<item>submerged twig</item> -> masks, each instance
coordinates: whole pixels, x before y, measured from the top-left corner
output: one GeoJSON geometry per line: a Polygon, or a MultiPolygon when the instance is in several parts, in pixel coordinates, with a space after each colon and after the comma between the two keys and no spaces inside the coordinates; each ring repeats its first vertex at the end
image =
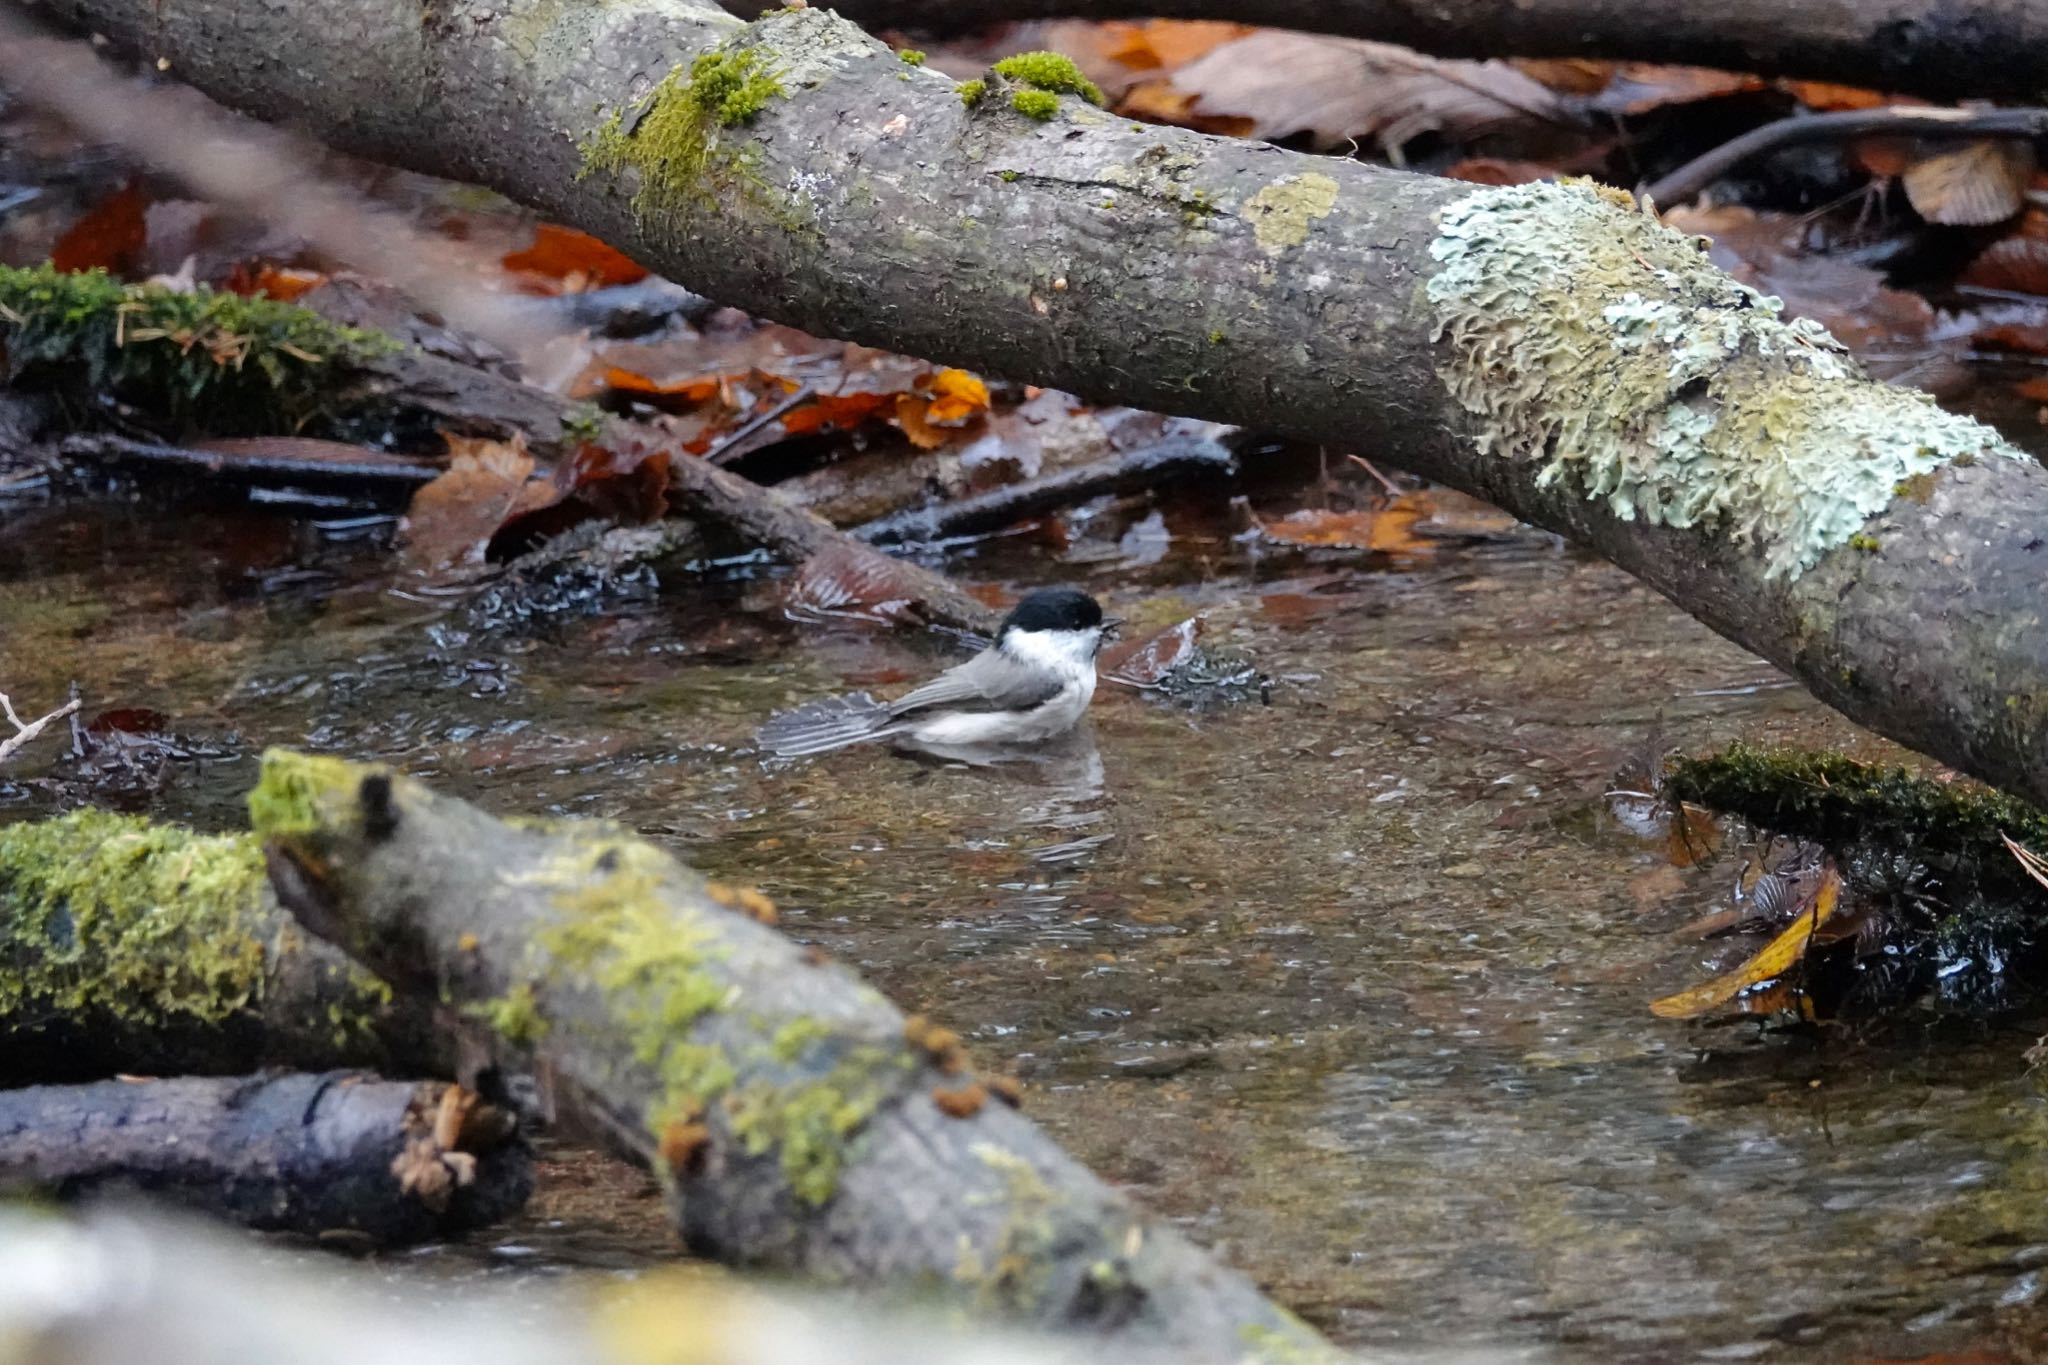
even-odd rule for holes
{"type": "Polygon", "coordinates": [[[1099,460],[933,507],[897,513],[855,528],[852,534],[872,543],[922,542],[992,530],[1103,494],[1135,491],[1198,472],[1228,478],[1236,473],[1235,457],[1229,449],[1210,438],[1178,436],[1099,460]]]}

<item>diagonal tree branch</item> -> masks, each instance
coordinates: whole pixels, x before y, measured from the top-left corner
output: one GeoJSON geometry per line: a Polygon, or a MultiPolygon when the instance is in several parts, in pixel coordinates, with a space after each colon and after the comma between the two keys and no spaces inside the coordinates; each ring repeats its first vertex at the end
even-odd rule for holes
{"type": "MultiPolygon", "coordinates": [[[[301,119],[351,151],[485,183],[597,234],[703,293],[792,324],[1132,404],[1230,421],[1352,449],[1473,493],[1596,549],[1729,637],[1787,668],[1853,718],[1990,780],[2048,799],[2048,639],[2039,587],[2048,474],[1988,430],[1867,378],[1819,328],[1792,323],[1618,193],[1552,184],[1486,189],[1114,120],[1080,100],[992,76],[980,101],[822,10],[779,11],[747,26],[697,0],[564,6],[541,0],[449,0],[423,25],[411,0],[357,0],[321,11],[210,0],[57,0],[48,7],[154,59],[232,105],[264,117],[301,119]]],[[[1055,67],[1020,74],[1066,85],[1055,67]]]]}

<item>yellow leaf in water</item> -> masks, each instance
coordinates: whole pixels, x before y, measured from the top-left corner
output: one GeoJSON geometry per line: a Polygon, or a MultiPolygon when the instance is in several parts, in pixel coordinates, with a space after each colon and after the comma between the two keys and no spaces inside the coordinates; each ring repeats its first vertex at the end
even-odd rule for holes
{"type": "Polygon", "coordinates": [[[1811,907],[1800,914],[1796,920],[1741,966],[1690,989],[1653,1001],[1650,1012],[1665,1019],[1693,1019],[1728,1003],[1744,991],[1785,974],[1800,960],[1816,929],[1834,914],[1840,901],[1840,874],[1831,867],[1825,872],[1811,907]]]}

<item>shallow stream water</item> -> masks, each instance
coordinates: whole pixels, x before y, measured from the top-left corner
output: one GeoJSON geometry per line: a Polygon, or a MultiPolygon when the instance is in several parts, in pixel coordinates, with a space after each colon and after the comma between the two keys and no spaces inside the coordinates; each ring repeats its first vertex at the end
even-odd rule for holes
{"type": "MultiPolygon", "coordinates": [[[[1037,765],[976,771],[856,750],[797,765],[765,765],[744,748],[751,728],[779,706],[855,686],[893,686],[946,661],[938,645],[849,627],[793,627],[780,618],[772,575],[675,581],[659,596],[517,636],[476,634],[445,602],[393,583],[377,529],[253,509],[113,502],[0,510],[0,684],[26,713],[79,682],[94,709],[152,708],[191,755],[129,783],[130,803],[160,818],[233,826],[260,748],[274,742],[393,762],[492,809],[626,820],[711,873],[758,883],[784,907],[783,926],[842,955],[897,1001],[959,1027],[981,1058],[1027,1079],[1029,1111],[1080,1158],[1210,1244],[1343,1342],[1394,1355],[1476,1347],[1553,1359],[1850,1361],[2039,1339],[2048,1248],[2048,1106],[2022,1057],[2038,1032],[2021,1024],[1825,1034],[1662,1022],[1645,1007],[1751,947],[1673,933],[1726,898],[1734,854],[1684,868],[1604,815],[1607,778],[1660,718],[1670,742],[1700,749],[1743,737],[1890,752],[1621,574],[1532,531],[1493,524],[1391,556],[1256,554],[1198,521],[1163,550],[1156,517],[1057,554],[1020,540],[987,542],[948,561],[960,577],[1015,588],[1057,577],[1089,586],[1142,626],[1203,614],[1209,644],[1251,656],[1276,680],[1270,701],[1195,711],[1106,685],[1081,742],[1037,765]]],[[[391,1258],[394,1274],[509,1275],[629,1270],[669,1254],[641,1176],[564,1152],[530,1215],[471,1243],[391,1258]]],[[[0,818],[31,818],[75,798],[58,741],[0,782],[0,818]]]]}

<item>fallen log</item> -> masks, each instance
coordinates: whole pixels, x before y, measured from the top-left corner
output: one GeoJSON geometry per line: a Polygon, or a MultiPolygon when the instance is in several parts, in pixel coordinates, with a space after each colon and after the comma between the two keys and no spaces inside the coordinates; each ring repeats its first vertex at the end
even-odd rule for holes
{"type": "MultiPolygon", "coordinates": [[[[1609,58],[1717,67],[1733,71],[1814,78],[1938,98],[2038,100],[2048,89],[2039,55],[2048,38],[2048,4],[2040,0],[1743,0],[1712,6],[1639,5],[1620,0],[1467,0],[1422,4],[1409,0],[983,0],[971,6],[944,0],[841,0],[834,9],[871,30],[900,29],[946,34],[1007,20],[1038,18],[1107,19],[1157,17],[1230,21],[1400,43],[1439,56],[1468,58],[1535,57],[1609,58]]],[[[744,0],[725,0],[732,14],[751,20],[759,11],[744,0]]]]}
{"type": "Polygon", "coordinates": [[[190,0],[168,10],[141,0],[56,0],[48,7],[153,58],[249,113],[303,120],[357,153],[482,182],[585,228],[688,286],[779,321],[1114,401],[1196,415],[1354,450],[1468,492],[1597,550],[1714,628],[1791,672],[1853,719],[1993,782],[2048,800],[2048,638],[2039,586],[2048,472],[1987,429],[1871,379],[1817,326],[1795,323],[1616,192],[1559,184],[1483,188],[1114,120],[1086,103],[1087,85],[1059,58],[1032,58],[966,87],[917,67],[823,9],[780,10],[744,26],[700,0],[561,7],[546,0],[462,0],[424,31],[408,0],[359,0],[341,25],[298,8],[190,0]],[[323,74],[307,82],[265,56],[282,50],[323,74]],[[945,279],[948,307],[930,307],[932,280],[945,279]]]}
{"type": "Polygon", "coordinates": [[[46,1194],[72,1200],[134,1190],[258,1229],[394,1246],[450,1236],[503,1219],[523,1205],[534,1184],[530,1152],[515,1138],[511,1116],[455,1085],[381,1080],[364,1072],[224,1078],[186,1078],[0,1090],[0,1194],[46,1194]]]}
{"type": "Polygon", "coordinates": [[[572,822],[507,824],[384,768],[271,750],[250,801],[253,824],[277,849],[282,894],[302,922],[382,972],[406,993],[445,1000],[469,1022],[465,1049],[541,1079],[556,1115],[659,1173],[684,1242],[698,1254],[841,1282],[935,1291],[966,1305],[1051,1327],[1085,1329],[1203,1359],[1239,1356],[1249,1344],[1311,1354],[1323,1348],[1315,1333],[1081,1168],[1003,1100],[1003,1082],[971,1071],[955,1035],[901,1014],[870,987],[770,928],[774,909],[756,892],[709,882],[662,851],[613,826],[572,822]]]}
{"type": "Polygon", "coordinates": [[[268,884],[260,841],[248,835],[209,836],[124,815],[82,810],[60,818],[0,826],[0,1084],[93,1080],[118,1072],[238,1074],[277,1064],[312,1070],[356,1064],[428,1074],[446,1070],[422,1003],[402,999],[330,946],[303,934],[279,908],[268,884]]]}
{"type": "MultiPolygon", "coordinates": [[[[49,1365],[216,1365],[225,1361],[275,1361],[303,1365],[364,1365],[364,1361],[482,1360],[498,1365],[646,1365],[687,1360],[698,1365],[782,1365],[810,1361],[855,1365],[1083,1365],[1101,1359],[1096,1343],[1017,1335],[911,1312],[888,1315],[836,1296],[810,1296],[749,1286],[694,1265],[629,1277],[595,1276],[436,1283],[431,1294],[393,1294],[386,1272],[294,1262],[185,1220],[102,1212],[77,1221],[0,1208],[0,1335],[13,1359],[49,1365]]],[[[1182,1357],[1120,1348],[1121,1365],[1165,1365],[1182,1357]]]]}

